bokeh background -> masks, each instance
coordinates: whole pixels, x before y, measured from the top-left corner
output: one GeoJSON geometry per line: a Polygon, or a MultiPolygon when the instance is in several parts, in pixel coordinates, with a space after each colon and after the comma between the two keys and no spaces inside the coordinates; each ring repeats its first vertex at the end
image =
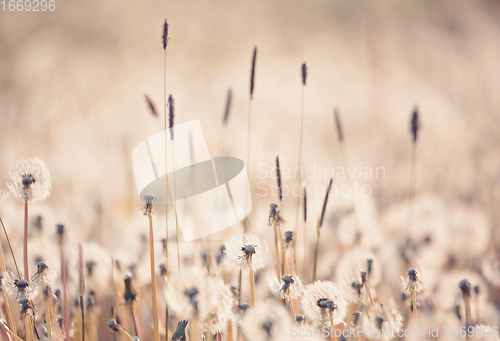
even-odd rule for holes
{"type": "MultiPolygon", "coordinates": [[[[432,235],[428,253],[421,253],[422,267],[432,272],[474,270],[494,293],[499,276],[496,254],[500,245],[498,229],[499,203],[500,81],[500,5],[498,1],[469,2],[460,0],[431,2],[385,1],[220,1],[80,1],[56,0],[55,12],[36,13],[0,11],[0,187],[6,189],[9,165],[24,156],[43,158],[53,177],[53,193],[47,201],[32,205],[33,216],[43,213],[46,223],[45,238],[52,241],[55,222],[67,224],[72,245],[83,242],[93,257],[106,259],[111,252],[131,263],[144,245],[137,242],[148,229],[137,213],[141,207],[132,174],[131,151],[138,142],[162,129],[164,119],[152,117],[143,96],[148,94],[162,113],[165,92],[175,97],[177,123],[200,119],[211,154],[217,154],[222,128],[222,120],[227,90],[233,88],[233,101],[223,154],[245,159],[251,54],[254,46],[258,47],[254,98],[252,108],[250,180],[254,190],[254,209],[249,218],[255,230],[266,229],[268,206],[276,197],[262,195],[257,186],[274,187],[272,172],[275,156],[279,153],[282,167],[296,167],[302,91],[300,65],[306,61],[309,74],[304,92],[305,114],[303,152],[303,166],[334,167],[343,166],[332,116],[334,106],[338,108],[343,122],[349,166],[384,167],[384,178],[358,180],[371,186],[372,196],[354,199],[364,232],[374,238],[365,238],[364,245],[390,260],[397,254],[397,243],[404,238],[411,163],[410,114],[417,105],[421,120],[421,133],[417,145],[414,233],[423,240],[432,235]],[[169,24],[165,91],[163,85],[164,52],[161,45],[162,23],[167,17],[169,24]],[[258,166],[271,172],[267,179],[258,178],[258,166]]],[[[350,207],[350,197],[333,195],[328,211],[329,227],[324,234],[326,243],[352,245],[348,222],[342,222],[350,207]]],[[[11,200],[0,202],[0,212],[14,241],[21,241],[22,205],[11,200]]],[[[312,219],[309,240],[314,240],[314,223],[323,199],[322,191],[309,199],[309,212],[312,219]]],[[[284,215],[294,229],[296,197],[286,196],[283,206],[284,215]]],[[[329,180],[318,175],[306,180],[309,184],[325,186],[329,180]]],[[[328,263],[318,270],[326,277],[333,271],[328,263]]],[[[224,233],[241,235],[241,226],[235,226],[224,233]]],[[[395,267],[388,277],[397,280],[402,273],[395,267]]],[[[293,186],[298,179],[284,178],[285,186],[293,186]]],[[[165,236],[160,227],[157,238],[165,236]]],[[[497,304],[494,294],[488,300],[497,304]]],[[[40,251],[33,245],[33,255],[40,251]]]]}

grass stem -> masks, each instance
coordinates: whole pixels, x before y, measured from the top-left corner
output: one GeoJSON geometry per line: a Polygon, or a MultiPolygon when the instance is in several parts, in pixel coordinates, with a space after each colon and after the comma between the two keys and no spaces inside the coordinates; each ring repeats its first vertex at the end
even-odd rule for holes
{"type": "Polygon", "coordinates": [[[157,295],[156,276],[155,272],[154,251],[154,245],[153,222],[153,216],[151,212],[148,212],[149,226],[149,231],[150,253],[150,258],[151,280],[152,299],[153,311],[154,336],[154,341],[159,341],[160,339],[159,335],[158,314],[157,295]]]}

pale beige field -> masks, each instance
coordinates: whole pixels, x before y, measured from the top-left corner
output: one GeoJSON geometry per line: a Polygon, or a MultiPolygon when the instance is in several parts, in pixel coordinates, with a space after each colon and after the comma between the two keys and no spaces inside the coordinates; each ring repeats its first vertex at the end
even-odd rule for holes
{"type": "MultiPolygon", "coordinates": [[[[363,238],[358,246],[354,246],[349,194],[334,193],[330,199],[321,238],[318,278],[339,282],[346,256],[355,251],[370,253],[379,261],[381,280],[375,289],[378,302],[399,301],[400,276],[407,277],[398,251],[405,237],[411,160],[410,115],[417,105],[421,122],[416,161],[416,193],[412,225],[412,238],[423,243],[413,259],[427,282],[426,298],[434,302],[437,312],[422,313],[422,319],[436,320],[434,313],[452,319],[455,303],[462,298],[457,283],[465,277],[482,289],[480,322],[493,326],[500,324],[499,210],[500,200],[500,95],[500,2],[491,0],[480,2],[452,1],[239,1],[82,1],[56,0],[56,11],[35,13],[0,11],[0,190],[7,191],[10,164],[24,157],[41,157],[51,172],[53,192],[47,200],[30,205],[31,222],[38,215],[45,217],[42,233],[31,229],[30,258],[42,257],[54,273],[54,287],[59,286],[59,256],[56,250],[55,223],[67,225],[67,250],[70,261],[71,292],[76,291],[76,246],[82,242],[87,259],[99,264],[86,289],[95,289],[102,298],[99,315],[99,340],[113,339],[105,324],[109,317],[110,254],[123,265],[115,274],[118,287],[130,264],[135,264],[135,280],[143,293],[140,298],[142,340],[151,340],[148,245],[140,239],[147,236],[147,221],[137,213],[142,206],[134,184],[131,153],[139,142],[163,128],[163,117],[155,118],[149,113],[143,94],[148,94],[163,114],[163,51],[161,41],[163,19],[169,19],[166,92],[176,99],[176,124],[199,119],[211,154],[217,156],[227,89],[233,88],[233,101],[223,154],[246,160],[250,65],[253,48],[258,47],[252,117],[249,171],[254,207],[249,217],[249,231],[268,242],[270,265],[258,275],[257,298],[263,301],[269,293],[266,276],[274,276],[274,244],[268,223],[269,204],[275,201],[274,157],[279,153],[286,189],[296,185],[298,180],[285,172],[298,165],[301,97],[300,65],[306,61],[308,70],[304,109],[303,167],[312,170],[305,183],[312,188],[307,226],[308,268],[312,268],[312,256],[316,235],[315,227],[329,178],[318,172],[343,166],[332,113],[337,106],[343,122],[349,167],[384,170],[378,175],[335,180],[335,186],[358,184],[369,187],[371,193],[353,198],[363,238]]],[[[11,198],[0,201],[0,214],[12,239],[18,263],[22,264],[23,205],[11,198]]],[[[165,261],[160,241],[165,235],[165,209],[156,207],[157,264],[165,261]]],[[[286,231],[295,228],[296,196],[286,195],[282,206],[286,231]]],[[[201,243],[180,243],[184,266],[198,265],[201,243]]],[[[237,225],[213,237],[213,250],[230,237],[241,237],[242,225],[237,225]]],[[[298,273],[303,270],[303,232],[297,236],[298,273]]],[[[171,233],[170,261],[174,277],[176,264],[175,238],[171,233]]],[[[0,238],[8,267],[13,265],[3,232],[0,238]]],[[[245,273],[242,296],[246,302],[250,296],[245,273]]],[[[232,273],[229,285],[237,284],[237,273],[232,273]]]]}

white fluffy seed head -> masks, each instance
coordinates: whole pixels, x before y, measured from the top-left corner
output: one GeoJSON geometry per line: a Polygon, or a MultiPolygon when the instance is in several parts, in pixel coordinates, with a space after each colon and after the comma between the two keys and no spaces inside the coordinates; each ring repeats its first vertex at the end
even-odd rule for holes
{"type": "Polygon", "coordinates": [[[20,201],[38,201],[46,199],[49,195],[51,190],[51,177],[49,172],[43,161],[37,158],[25,158],[14,163],[10,168],[10,174],[11,182],[8,183],[10,194],[20,201]]]}

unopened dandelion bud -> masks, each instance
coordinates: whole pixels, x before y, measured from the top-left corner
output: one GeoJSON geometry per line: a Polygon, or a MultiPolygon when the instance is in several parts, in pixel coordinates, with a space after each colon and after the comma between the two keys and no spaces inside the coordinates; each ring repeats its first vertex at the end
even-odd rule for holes
{"type": "Polygon", "coordinates": [[[120,332],[121,327],[120,327],[119,323],[118,325],[114,319],[111,319],[106,322],[107,326],[114,332],[120,332]]]}
{"type": "Polygon", "coordinates": [[[295,320],[298,324],[303,324],[305,321],[305,319],[303,315],[296,315],[295,320]]]}
{"type": "Polygon", "coordinates": [[[160,264],[159,266],[160,270],[160,274],[163,278],[164,277],[167,275],[167,270],[165,264],[160,264]]]}
{"type": "Polygon", "coordinates": [[[293,235],[293,231],[286,231],[285,234],[285,243],[290,244],[292,244],[294,240],[293,235]]]}
{"type": "Polygon", "coordinates": [[[480,289],[478,285],[474,286],[474,291],[477,296],[480,292],[480,289]]]}
{"type": "Polygon", "coordinates": [[[244,304],[239,304],[238,307],[239,310],[244,313],[245,311],[246,313],[246,310],[250,308],[250,305],[246,303],[242,303],[244,304]]]}
{"type": "Polygon", "coordinates": [[[124,278],[125,287],[124,298],[125,299],[127,303],[131,303],[135,301],[137,295],[134,288],[133,289],[132,281],[132,277],[128,275],[124,278]]]}
{"type": "Polygon", "coordinates": [[[355,326],[358,325],[360,317],[361,317],[361,312],[357,311],[353,313],[353,323],[355,326]]]}
{"type": "Polygon", "coordinates": [[[461,281],[460,280],[459,286],[461,290],[463,295],[467,297],[470,297],[471,295],[471,286],[470,282],[466,279],[465,279],[461,281]]]}
{"type": "Polygon", "coordinates": [[[382,326],[384,322],[385,321],[383,317],[379,316],[378,315],[375,319],[376,327],[378,329],[382,329],[382,326]]]}
{"type": "Polygon", "coordinates": [[[369,277],[371,274],[372,269],[373,261],[372,259],[368,259],[367,262],[367,273],[369,277]]]}
{"type": "Polygon", "coordinates": [[[87,261],[86,264],[87,273],[88,277],[92,277],[93,273],[93,270],[96,264],[94,261],[87,261]]]}
{"type": "Polygon", "coordinates": [[[188,323],[188,319],[184,319],[178,322],[177,328],[173,335],[171,339],[171,341],[185,341],[186,339],[186,335],[185,330],[188,323]]]}
{"type": "Polygon", "coordinates": [[[361,281],[361,286],[364,286],[365,282],[366,284],[367,278],[367,273],[365,271],[361,271],[361,277],[362,283],[361,281]]]}
{"type": "Polygon", "coordinates": [[[56,231],[57,235],[61,237],[64,236],[65,230],[65,226],[62,224],[57,224],[56,227],[56,231]]]}

